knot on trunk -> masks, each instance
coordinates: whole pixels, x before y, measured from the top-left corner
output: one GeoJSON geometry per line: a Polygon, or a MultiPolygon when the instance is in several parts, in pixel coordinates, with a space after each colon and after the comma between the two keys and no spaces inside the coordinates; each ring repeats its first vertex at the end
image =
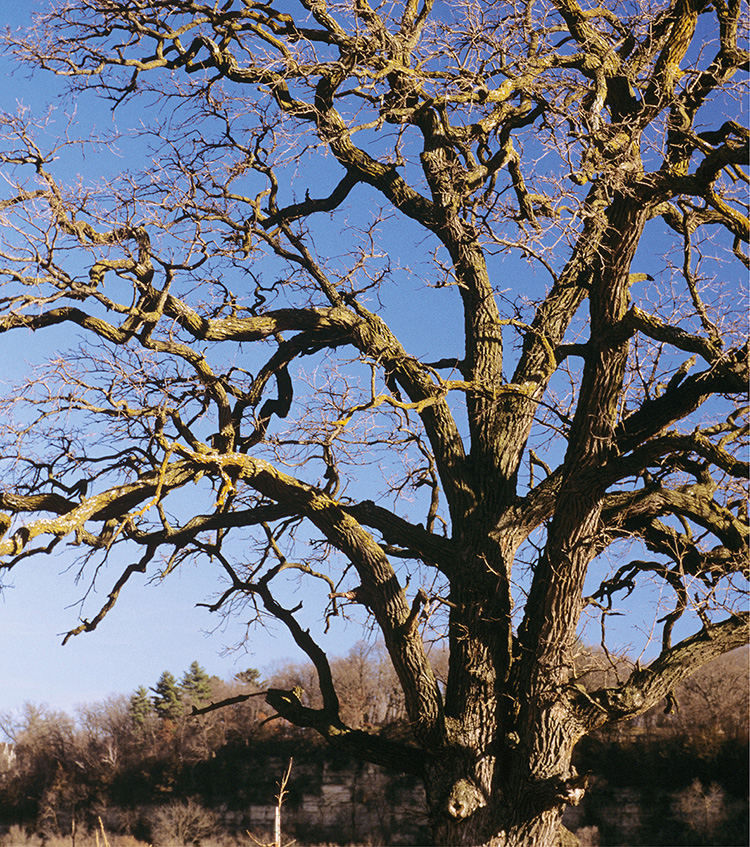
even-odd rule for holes
{"type": "Polygon", "coordinates": [[[591,776],[590,772],[579,775],[574,768],[567,777],[555,777],[538,781],[533,792],[536,798],[536,805],[541,809],[550,809],[562,803],[569,805],[578,805],[583,798],[591,776]]]}
{"type": "Polygon", "coordinates": [[[590,777],[590,773],[586,773],[580,776],[575,776],[563,782],[560,786],[559,797],[565,802],[572,805],[578,805],[582,800],[587,788],[590,777]]]}
{"type": "Polygon", "coordinates": [[[635,687],[627,685],[617,689],[610,688],[604,689],[600,692],[600,698],[611,715],[628,715],[639,712],[645,701],[645,698],[642,692],[635,687]]]}
{"type": "Polygon", "coordinates": [[[478,809],[487,805],[487,801],[479,787],[471,780],[467,778],[461,778],[453,785],[447,798],[445,807],[449,816],[458,820],[464,819],[470,816],[478,809]]]}

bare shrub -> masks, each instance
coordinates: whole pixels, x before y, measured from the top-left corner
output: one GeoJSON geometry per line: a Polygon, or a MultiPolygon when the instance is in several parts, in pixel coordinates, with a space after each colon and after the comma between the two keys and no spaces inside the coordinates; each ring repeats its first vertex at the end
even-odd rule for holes
{"type": "Polygon", "coordinates": [[[28,832],[25,828],[18,825],[13,825],[5,835],[0,836],[0,847],[35,847],[41,843],[40,839],[35,835],[28,832]]]}
{"type": "Polygon", "coordinates": [[[727,817],[726,798],[725,793],[722,788],[715,783],[711,783],[707,788],[696,778],[691,785],[678,794],[674,806],[674,812],[675,816],[703,839],[712,839],[725,822],[727,817]]]}
{"type": "Polygon", "coordinates": [[[152,837],[155,847],[171,847],[171,845],[187,845],[200,844],[202,840],[213,834],[217,826],[216,814],[190,798],[187,802],[173,802],[157,810],[152,819],[152,837]]]}

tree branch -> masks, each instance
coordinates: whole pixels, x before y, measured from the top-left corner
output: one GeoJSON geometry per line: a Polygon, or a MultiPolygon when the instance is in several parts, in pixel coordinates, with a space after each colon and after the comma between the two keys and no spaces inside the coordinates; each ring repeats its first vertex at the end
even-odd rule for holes
{"type": "Polygon", "coordinates": [[[676,685],[701,666],[723,654],[747,643],[750,633],[750,617],[746,612],[717,623],[711,624],[665,651],[647,667],[635,669],[625,683],[617,688],[605,688],[588,694],[588,698],[581,697],[578,701],[578,714],[587,731],[610,722],[631,718],[643,713],[658,703],[672,691],[676,685]],[[594,701],[594,707],[587,699],[594,701]]]}

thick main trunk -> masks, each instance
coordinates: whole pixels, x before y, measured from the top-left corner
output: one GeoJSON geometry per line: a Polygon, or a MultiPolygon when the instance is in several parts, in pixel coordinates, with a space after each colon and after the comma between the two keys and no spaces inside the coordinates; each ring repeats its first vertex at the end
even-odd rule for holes
{"type": "Polygon", "coordinates": [[[582,795],[581,780],[570,770],[569,763],[574,741],[571,737],[563,740],[557,734],[548,745],[551,766],[555,750],[560,751],[555,775],[542,778],[524,771],[523,767],[504,768],[502,760],[488,752],[485,756],[495,772],[492,789],[486,794],[467,775],[461,756],[448,751],[442,761],[437,757],[428,768],[426,783],[429,815],[434,844],[444,847],[559,847],[568,847],[577,841],[561,824],[566,802],[577,802],[582,795]]]}
{"type": "Polygon", "coordinates": [[[581,731],[566,692],[553,684],[528,693],[535,703],[521,707],[510,694],[514,681],[512,677],[497,696],[485,698],[483,704],[484,719],[477,713],[471,723],[446,716],[448,743],[427,758],[425,784],[434,845],[491,845],[495,847],[553,847],[575,843],[560,824],[567,803],[577,803],[582,797],[585,783],[571,766],[571,754],[581,731]]]}

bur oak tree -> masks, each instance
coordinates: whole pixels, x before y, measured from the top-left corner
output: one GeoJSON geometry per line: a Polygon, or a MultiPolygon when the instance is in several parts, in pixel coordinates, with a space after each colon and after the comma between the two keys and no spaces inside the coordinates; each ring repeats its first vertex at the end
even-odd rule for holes
{"type": "Polygon", "coordinates": [[[33,345],[61,326],[80,343],[33,374],[3,401],[2,567],[19,568],[70,543],[97,584],[122,562],[105,604],[69,634],[93,630],[138,572],[167,574],[189,559],[224,578],[211,608],[280,620],[317,669],[323,706],[312,709],[298,690],[268,689],[266,701],[280,716],[358,757],[422,776],[435,844],[550,845],[562,842],[562,811],[583,796],[587,780],[570,766],[575,741],[603,725],[637,715],[665,698],[692,670],[747,640],[746,393],[748,370],[742,280],[748,257],[745,8],[739,0],[522,0],[445,3],[302,0],[68,0],[54,5],[29,31],[5,35],[6,58],[67,83],[68,96],[46,120],[25,110],[3,116],[2,334],[33,345]],[[343,723],[329,662],[305,616],[321,597],[321,629],[356,615],[379,629],[402,687],[412,740],[403,744],[343,723]],[[123,172],[106,179],[72,178],[77,126],[59,118],[97,97],[110,102],[122,134],[123,172]],[[608,687],[586,689],[576,652],[583,624],[599,620],[603,645],[621,613],[634,616],[625,640],[643,657],[608,687]],[[450,649],[447,680],[438,681],[428,654],[436,637],[450,649]],[[638,628],[645,608],[653,609],[652,628],[638,628]]]}

